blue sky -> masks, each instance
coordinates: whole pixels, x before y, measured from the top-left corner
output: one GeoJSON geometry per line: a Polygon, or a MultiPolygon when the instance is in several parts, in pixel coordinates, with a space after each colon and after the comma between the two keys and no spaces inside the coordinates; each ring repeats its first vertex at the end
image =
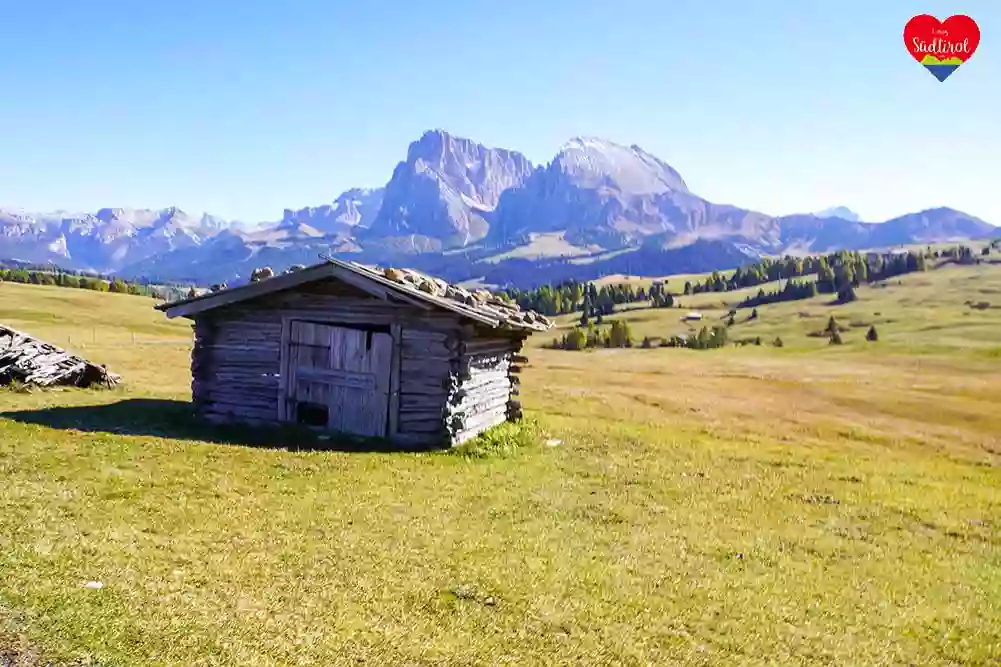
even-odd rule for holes
{"type": "Polygon", "coordinates": [[[932,206],[950,205],[1001,225],[1001,4],[995,0],[850,2],[620,0],[615,3],[555,0],[385,2],[177,0],[172,2],[0,0],[0,206],[33,210],[92,210],[106,206],[162,207],[171,205],[251,221],[278,219],[282,209],[324,204],[348,187],[383,185],[412,141],[426,129],[439,128],[491,145],[520,150],[535,162],[547,162],[571,135],[595,135],[642,146],[677,168],[695,192],[712,201],[780,214],[846,204],[873,221],[932,206]],[[902,38],[904,23],[917,13],[968,14],[979,23],[983,39],[974,57],[942,84],[907,55],[902,38]]]}

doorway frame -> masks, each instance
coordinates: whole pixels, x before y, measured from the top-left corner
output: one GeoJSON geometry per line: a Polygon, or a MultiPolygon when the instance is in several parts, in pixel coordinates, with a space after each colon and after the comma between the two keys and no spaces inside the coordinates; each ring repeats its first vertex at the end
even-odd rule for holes
{"type": "Polygon", "coordinates": [[[301,322],[346,328],[376,333],[385,333],[387,326],[392,342],[390,370],[388,405],[385,428],[387,441],[397,437],[399,416],[401,355],[402,345],[402,327],[398,324],[387,324],[346,322],[334,315],[327,316],[321,313],[305,314],[283,315],[281,324],[277,418],[279,422],[287,423],[296,421],[294,413],[290,413],[290,393],[288,385],[290,359],[289,354],[292,322],[301,322]]]}

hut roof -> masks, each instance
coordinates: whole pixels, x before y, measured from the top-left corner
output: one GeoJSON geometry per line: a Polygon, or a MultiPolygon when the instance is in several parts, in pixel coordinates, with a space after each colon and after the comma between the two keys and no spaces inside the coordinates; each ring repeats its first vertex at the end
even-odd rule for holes
{"type": "Polygon", "coordinates": [[[471,291],[410,269],[387,268],[382,270],[331,258],[319,264],[267,278],[234,288],[220,290],[181,300],[157,305],[155,309],[164,312],[169,317],[188,317],[214,309],[329,278],[337,278],[378,298],[396,300],[426,309],[444,309],[493,328],[532,331],[546,331],[552,326],[552,322],[544,316],[533,311],[522,311],[518,306],[484,290],[471,291]]]}

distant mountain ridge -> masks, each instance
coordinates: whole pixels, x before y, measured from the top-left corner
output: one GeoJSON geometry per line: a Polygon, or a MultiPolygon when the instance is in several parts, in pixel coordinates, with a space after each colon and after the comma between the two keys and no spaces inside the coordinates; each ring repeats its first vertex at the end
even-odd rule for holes
{"type": "Polygon", "coordinates": [[[838,218],[854,222],[862,221],[859,215],[850,209],[844,206],[835,206],[812,214],[821,218],[838,218]]]}
{"type": "Polygon", "coordinates": [[[691,192],[679,171],[636,145],[627,146],[595,137],[571,138],[546,165],[534,166],[524,155],[432,129],[413,142],[384,187],[349,189],[325,205],[285,210],[279,220],[255,224],[231,223],[211,215],[192,216],[178,209],[102,209],[93,213],[34,214],[0,209],[0,258],[162,280],[208,283],[246,280],[254,267],[268,265],[279,271],[292,264],[314,263],[322,252],[365,263],[396,264],[431,271],[453,280],[483,279],[522,286],[574,277],[585,279],[620,272],[650,275],[729,268],[762,256],[824,252],[981,238],[999,234],[999,229],[973,216],[945,207],[904,215],[882,223],[861,222],[852,210],[839,206],[812,214],[772,216],[730,205],[712,203],[691,192]]]}

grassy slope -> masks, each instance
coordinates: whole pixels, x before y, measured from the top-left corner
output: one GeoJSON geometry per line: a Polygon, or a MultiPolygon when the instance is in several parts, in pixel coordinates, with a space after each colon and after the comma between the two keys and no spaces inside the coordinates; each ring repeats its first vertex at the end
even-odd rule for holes
{"type": "MultiPolygon", "coordinates": [[[[662,349],[577,353],[535,349],[524,379],[524,403],[545,433],[515,454],[477,459],[443,454],[370,454],[259,449],[193,439],[172,420],[177,404],[127,403],[125,411],[71,408],[140,398],[185,399],[189,380],[186,324],[164,321],[145,298],[0,284],[0,321],[72,347],[124,374],[126,387],[116,392],[0,393],[0,641],[25,641],[62,657],[89,655],[111,664],[464,664],[994,664],[1001,647],[1001,310],[968,311],[965,299],[1001,301],[1001,267],[979,267],[909,276],[885,289],[861,288],[859,303],[831,309],[822,299],[761,307],[758,322],[737,325],[734,335],[784,336],[787,346],[700,352],[662,349]],[[882,342],[866,346],[858,329],[840,349],[804,336],[830,314],[878,322],[882,342]],[[82,588],[91,579],[104,582],[102,591],[82,588]]],[[[659,334],[677,325],[678,310],[628,312],[637,329],[659,334]]]]}

